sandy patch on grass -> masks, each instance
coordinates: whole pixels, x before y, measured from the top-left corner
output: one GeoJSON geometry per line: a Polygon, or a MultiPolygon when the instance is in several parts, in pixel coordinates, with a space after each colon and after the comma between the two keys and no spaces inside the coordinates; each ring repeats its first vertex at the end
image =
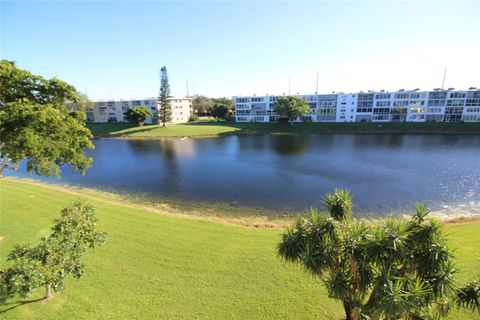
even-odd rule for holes
{"type": "MultiPolygon", "coordinates": [[[[219,216],[216,209],[206,207],[200,211],[199,209],[188,209],[188,212],[174,207],[169,204],[164,202],[148,204],[140,204],[132,202],[127,196],[89,188],[77,187],[66,185],[54,185],[29,179],[20,179],[11,177],[3,178],[10,181],[38,186],[51,190],[59,191],[77,196],[83,199],[90,199],[114,205],[143,210],[149,212],[174,217],[186,218],[196,220],[204,220],[233,225],[238,225],[253,228],[284,228],[290,225],[294,220],[292,215],[283,218],[279,217],[257,216],[242,216],[238,217],[230,216],[219,216]]],[[[480,214],[466,214],[462,212],[457,214],[450,215],[443,212],[432,212],[431,216],[434,217],[447,224],[472,222],[480,220],[480,214]]],[[[401,217],[408,219],[408,215],[401,215],[401,217]]],[[[256,211],[253,207],[251,210],[256,211]]],[[[378,220],[374,218],[371,220],[378,220]]]]}
{"type": "Polygon", "coordinates": [[[69,194],[77,196],[83,199],[89,199],[106,203],[108,204],[121,206],[134,209],[138,209],[153,213],[174,217],[186,218],[196,220],[204,220],[217,222],[226,224],[257,228],[283,228],[291,224],[292,219],[271,218],[267,217],[244,216],[238,217],[226,216],[224,217],[215,215],[216,210],[211,208],[206,208],[201,211],[197,209],[189,209],[188,212],[178,209],[167,203],[145,204],[140,204],[134,203],[126,196],[99,190],[88,188],[60,185],[54,185],[29,179],[21,179],[9,177],[2,178],[17,183],[22,183],[41,187],[46,189],[63,192],[69,194]],[[205,212],[211,212],[211,214],[205,214],[205,212]]]}

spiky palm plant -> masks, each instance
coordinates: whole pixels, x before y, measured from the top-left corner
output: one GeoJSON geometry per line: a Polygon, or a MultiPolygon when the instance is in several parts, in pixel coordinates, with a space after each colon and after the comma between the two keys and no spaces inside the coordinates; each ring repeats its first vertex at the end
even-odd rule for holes
{"type": "Polygon", "coordinates": [[[417,205],[417,212],[409,221],[391,218],[375,222],[351,218],[352,196],[347,190],[336,190],[333,194],[325,195],[324,203],[328,212],[320,212],[316,209],[310,209],[307,215],[299,218],[284,234],[278,248],[279,255],[287,261],[299,263],[310,273],[318,277],[324,284],[331,298],[340,300],[344,307],[346,319],[358,320],[363,318],[378,319],[419,319],[429,316],[444,316],[448,310],[448,296],[452,291],[453,271],[453,258],[446,244],[442,226],[434,220],[426,218],[429,212],[424,205],[417,205]]]}
{"type": "Polygon", "coordinates": [[[326,194],[323,199],[323,204],[327,207],[331,217],[338,221],[351,219],[352,213],[352,197],[351,193],[347,190],[343,189],[335,189],[334,193],[326,194]]]}
{"type": "Polygon", "coordinates": [[[478,278],[470,282],[465,286],[459,289],[457,293],[457,303],[461,306],[474,310],[477,309],[480,313],[480,276],[478,278]]]}

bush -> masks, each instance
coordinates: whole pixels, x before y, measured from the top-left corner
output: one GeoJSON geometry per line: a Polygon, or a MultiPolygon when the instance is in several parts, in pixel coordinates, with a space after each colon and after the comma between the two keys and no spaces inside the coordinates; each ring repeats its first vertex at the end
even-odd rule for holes
{"type": "Polygon", "coordinates": [[[188,121],[191,122],[195,122],[199,120],[199,116],[197,114],[194,114],[190,115],[190,116],[188,121]]]}
{"type": "Polygon", "coordinates": [[[215,117],[217,119],[226,119],[226,117],[229,112],[228,107],[223,104],[215,104],[212,109],[211,112],[211,116],[215,117]]]}
{"type": "Polygon", "coordinates": [[[233,113],[234,112],[228,112],[225,116],[225,120],[228,122],[235,122],[235,117],[233,113]]]}

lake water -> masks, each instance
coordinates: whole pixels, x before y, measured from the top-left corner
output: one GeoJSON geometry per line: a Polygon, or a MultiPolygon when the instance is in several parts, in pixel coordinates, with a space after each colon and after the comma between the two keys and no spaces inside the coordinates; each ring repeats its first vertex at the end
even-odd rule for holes
{"type": "MultiPolygon", "coordinates": [[[[415,201],[425,201],[436,210],[471,212],[480,212],[480,136],[428,135],[378,135],[323,134],[319,135],[252,135],[180,140],[95,140],[95,149],[87,153],[95,159],[93,164],[84,177],[69,168],[64,168],[61,180],[41,178],[56,183],[65,183],[120,192],[140,193],[159,200],[163,198],[183,200],[229,203],[236,202],[240,205],[277,209],[302,210],[307,207],[321,205],[321,196],[335,188],[346,188],[352,190],[357,213],[381,214],[413,209],[415,201]]],[[[23,169],[19,175],[25,176],[23,169]]]]}

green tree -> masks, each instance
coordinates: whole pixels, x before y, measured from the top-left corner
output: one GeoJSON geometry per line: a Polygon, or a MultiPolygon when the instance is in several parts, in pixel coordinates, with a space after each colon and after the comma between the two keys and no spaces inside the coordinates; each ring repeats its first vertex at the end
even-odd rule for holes
{"type": "Polygon", "coordinates": [[[213,101],[209,98],[205,96],[198,95],[193,98],[192,103],[192,107],[195,113],[201,116],[207,116],[210,112],[213,106],[213,101]]]}
{"type": "Polygon", "coordinates": [[[135,123],[139,126],[143,126],[146,120],[152,117],[153,117],[153,115],[152,111],[148,108],[144,106],[137,106],[130,108],[124,112],[124,115],[129,122],[135,123]]]}
{"type": "Polygon", "coordinates": [[[417,212],[410,220],[386,219],[376,223],[369,221],[352,219],[351,214],[352,204],[350,192],[337,189],[334,194],[327,195],[323,200],[329,212],[320,214],[316,209],[311,209],[308,216],[299,218],[283,235],[278,248],[279,255],[287,261],[299,263],[310,273],[320,279],[327,289],[329,296],[342,302],[347,320],[374,319],[420,319],[445,316],[449,306],[448,299],[453,294],[453,258],[447,246],[442,224],[433,219],[425,219],[429,212],[423,205],[417,205],[417,212]]]}
{"type": "Polygon", "coordinates": [[[287,120],[287,121],[291,122],[297,117],[305,115],[309,112],[309,106],[306,100],[299,98],[291,96],[285,97],[279,97],[275,105],[275,110],[278,115],[282,118],[287,120]]]}
{"type": "Polygon", "coordinates": [[[233,116],[234,104],[233,100],[228,98],[223,97],[221,98],[214,98],[210,100],[213,102],[213,106],[210,111],[210,115],[218,119],[231,120],[233,116]]]}
{"type": "Polygon", "coordinates": [[[61,291],[64,287],[64,280],[69,274],[78,279],[86,268],[83,259],[86,248],[92,248],[105,242],[106,234],[97,230],[97,220],[95,216],[95,207],[81,202],[76,203],[62,210],[60,218],[52,228],[52,233],[47,237],[42,239],[41,243],[34,247],[27,245],[17,245],[7,258],[11,266],[0,273],[0,302],[15,295],[26,297],[39,287],[45,287],[45,300],[51,299],[53,291],[61,291]]]}
{"type": "Polygon", "coordinates": [[[224,97],[220,97],[222,98],[215,98],[211,99],[214,105],[215,104],[220,104],[226,106],[229,111],[230,111],[234,110],[235,104],[234,106],[234,102],[232,99],[224,97]]]}
{"type": "Polygon", "coordinates": [[[6,169],[17,170],[22,160],[27,160],[26,167],[29,172],[33,171],[37,174],[47,176],[60,174],[60,167],[68,163],[83,174],[87,168],[91,166],[92,159],[85,156],[84,148],[93,148],[91,133],[85,125],[86,116],[84,112],[73,108],[71,104],[88,105],[84,97],[72,86],[56,78],[48,80],[24,70],[17,68],[14,62],[2,60],[0,66],[0,177],[6,169]]]}
{"type": "Polygon", "coordinates": [[[211,115],[217,119],[225,119],[229,111],[228,107],[223,104],[215,103],[210,113],[211,115]]]}
{"type": "Polygon", "coordinates": [[[159,107],[159,121],[163,123],[163,127],[165,127],[166,123],[172,121],[172,113],[169,99],[170,97],[170,89],[167,70],[166,66],[163,66],[160,71],[161,73],[161,79],[159,99],[160,106],[159,107]]]}

